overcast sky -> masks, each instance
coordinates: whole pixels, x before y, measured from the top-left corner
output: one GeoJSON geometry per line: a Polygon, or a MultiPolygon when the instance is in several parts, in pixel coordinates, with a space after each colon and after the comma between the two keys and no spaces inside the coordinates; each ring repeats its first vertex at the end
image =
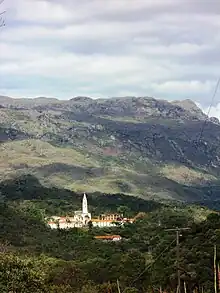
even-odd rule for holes
{"type": "MultiPolygon", "coordinates": [[[[151,96],[173,100],[189,98],[201,104],[203,108],[208,107],[215,85],[220,74],[220,0],[214,0],[45,0],[5,0],[2,6],[2,10],[7,9],[5,17],[6,26],[0,30],[0,94],[18,97],[27,97],[46,96],[66,99],[79,95],[84,95],[93,97],[130,96],[151,96]]],[[[220,90],[215,99],[216,105],[220,100],[220,90]]]]}

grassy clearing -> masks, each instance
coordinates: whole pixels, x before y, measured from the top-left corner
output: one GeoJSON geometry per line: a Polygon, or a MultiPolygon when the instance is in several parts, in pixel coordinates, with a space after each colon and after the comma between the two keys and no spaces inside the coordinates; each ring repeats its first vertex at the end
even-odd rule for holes
{"type": "Polygon", "coordinates": [[[111,193],[123,192],[130,194],[136,194],[139,190],[138,184],[127,178],[129,173],[135,175],[136,173],[131,171],[133,165],[128,164],[126,167],[126,161],[120,165],[120,160],[117,158],[109,156],[105,159],[99,161],[99,156],[94,156],[85,152],[81,152],[70,148],[62,148],[53,146],[49,143],[38,140],[26,140],[22,141],[16,141],[4,143],[0,145],[0,168],[3,170],[7,170],[4,177],[1,178],[2,180],[8,177],[13,177],[17,174],[28,173],[32,174],[38,178],[43,183],[50,185],[61,186],[72,190],[85,191],[97,191],[111,193]],[[86,173],[87,168],[100,168],[105,166],[105,175],[93,178],[86,173]],[[65,164],[56,170],[51,167],[51,173],[46,177],[43,170],[54,164],[65,164]],[[67,169],[72,167],[81,168],[82,178],[77,180],[75,176],[74,172],[78,172],[77,169],[72,171],[67,169]],[[85,169],[85,173],[83,173],[83,166],[85,169]]]}
{"type": "Polygon", "coordinates": [[[173,165],[157,166],[148,160],[144,160],[133,155],[122,156],[106,156],[89,153],[84,150],[80,151],[69,147],[59,147],[43,141],[34,140],[14,141],[4,143],[0,145],[0,169],[1,173],[0,180],[4,180],[10,178],[23,174],[31,174],[37,177],[42,184],[53,186],[62,187],[81,192],[93,192],[97,191],[107,193],[123,193],[153,199],[159,198],[166,199],[182,199],[187,196],[184,190],[182,184],[189,184],[198,183],[216,180],[214,176],[207,174],[182,166],[173,165]],[[98,173],[93,173],[96,168],[98,173]]]}
{"type": "Polygon", "coordinates": [[[49,143],[38,140],[26,140],[22,141],[16,141],[4,143],[0,145],[0,159],[1,165],[5,167],[13,165],[17,165],[27,164],[28,167],[34,167],[46,165],[54,163],[72,164],[74,165],[83,166],[98,167],[99,163],[91,157],[87,157],[79,152],[73,149],[67,148],[62,148],[53,146],[49,143]]]}
{"type": "Polygon", "coordinates": [[[217,180],[217,179],[214,175],[204,173],[201,171],[196,170],[185,166],[180,166],[172,164],[173,165],[167,165],[161,168],[160,171],[161,175],[171,180],[173,180],[181,184],[196,184],[200,185],[204,184],[208,182],[217,180]]]}

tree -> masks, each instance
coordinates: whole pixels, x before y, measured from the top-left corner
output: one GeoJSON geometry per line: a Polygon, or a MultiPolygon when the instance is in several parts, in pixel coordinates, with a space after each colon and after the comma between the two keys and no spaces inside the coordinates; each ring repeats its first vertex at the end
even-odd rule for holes
{"type": "Polygon", "coordinates": [[[144,255],[140,253],[138,249],[131,249],[126,253],[121,256],[121,258],[119,266],[119,271],[123,272],[119,278],[122,284],[128,286],[133,283],[133,282],[137,277],[138,279],[139,283],[141,279],[138,278],[140,275],[144,270],[145,268],[145,259],[144,255]]]}
{"type": "Polygon", "coordinates": [[[93,225],[92,221],[90,220],[88,223],[89,232],[90,231],[92,231],[93,225]]]}
{"type": "Polygon", "coordinates": [[[119,206],[117,209],[117,211],[118,213],[123,214],[124,217],[129,217],[131,212],[130,208],[129,208],[126,206],[119,206]]]}
{"type": "Polygon", "coordinates": [[[38,270],[34,267],[34,264],[31,259],[21,259],[14,255],[1,253],[0,256],[0,292],[22,292],[26,293],[31,292],[41,293],[45,292],[44,279],[44,274],[42,271],[38,270]]]}
{"type": "Polygon", "coordinates": [[[84,286],[83,286],[80,292],[81,293],[97,293],[97,289],[93,286],[89,284],[88,284],[84,286]]]}
{"type": "Polygon", "coordinates": [[[8,241],[7,240],[3,242],[0,242],[0,253],[5,253],[10,249],[10,245],[8,241]]]}
{"type": "MultiPolygon", "coordinates": [[[[5,26],[5,22],[3,17],[6,12],[7,11],[3,11],[1,12],[0,13],[0,27],[1,27],[5,26]]],[[[0,5],[5,1],[3,0],[1,2],[0,0],[0,5]]]]}
{"type": "Polygon", "coordinates": [[[70,286],[71,288],[76,290],[82,288],[86,281],[86,278],[84,273],[75,263],[71,262],[64,262],[60,261],[52,268],[48,278],[48,283],[51,284],[58,286],[70,286]]]}
{"type": "Polygon", "coordinates": [[[125,288],[126,289],[122,292],[127,293],[138,293],[139,292],[138,289],[132,287],[129,287],[125,288]]]}

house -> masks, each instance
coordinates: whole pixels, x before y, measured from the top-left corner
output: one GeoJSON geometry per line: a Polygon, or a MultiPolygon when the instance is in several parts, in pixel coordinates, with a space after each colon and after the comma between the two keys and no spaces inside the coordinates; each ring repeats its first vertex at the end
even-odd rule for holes
{"type": "Polygon", "coordinates": [[[124,219],[122,214],[115,213],[109,214],[102,214],[97,218],[92,219],[91,217],[91,213],[89,213],[88,208],[88,204],[86,194],[84,193],[82,201],[82,210],[76,211],[74,212],[73,216],[68,217],[54,216],[49,219],[46,220],[51,229],[68,229],[76,227],[76,228],[80,228],[88,226],[89,222],[90,224],[91,222],[93,227],[111,227],[124,225],[126,223],[133,223],[134,219],[129,219],[125,218],[124,219]]]}
{"type": "Polygon", "coordinates": [[[95,236],[94,238],[98,240],[107,241],[119,241],[123,238],[119,235],[103,235],[99,236],[95,236]]]}
{"type": "Polygon", "coordinates": [[[88,207],[86,194],[84,193],[83,199],[82,202],[82,210],[80,211],[75,211],[73,216],[71,217],[66,217],[52,216],[48,222],[47,222],[49,226],[53,229],[58,229],[56,228],[65,229],[77,227],[80,228],[86,226],[91,220],[91,213],[88,212],[88,207]]]}

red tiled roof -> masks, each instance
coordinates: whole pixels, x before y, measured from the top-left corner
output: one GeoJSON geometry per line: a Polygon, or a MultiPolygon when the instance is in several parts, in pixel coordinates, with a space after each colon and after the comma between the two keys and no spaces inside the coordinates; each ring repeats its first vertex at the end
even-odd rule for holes
{"type": "Polygon", "coordinates": [[[102,235],[100,236],[95,236],[95,239],[111,239],[111,240],[115,238],[121,238],[121,236],[119,235],[102,235]]]}
{"type": "Polygon", "coordinates": [[[113,220],[103,220],[95,219],[90,220],[93,222],[99,222],[103,223],[108,222],[116,222],[113,220]]]}

